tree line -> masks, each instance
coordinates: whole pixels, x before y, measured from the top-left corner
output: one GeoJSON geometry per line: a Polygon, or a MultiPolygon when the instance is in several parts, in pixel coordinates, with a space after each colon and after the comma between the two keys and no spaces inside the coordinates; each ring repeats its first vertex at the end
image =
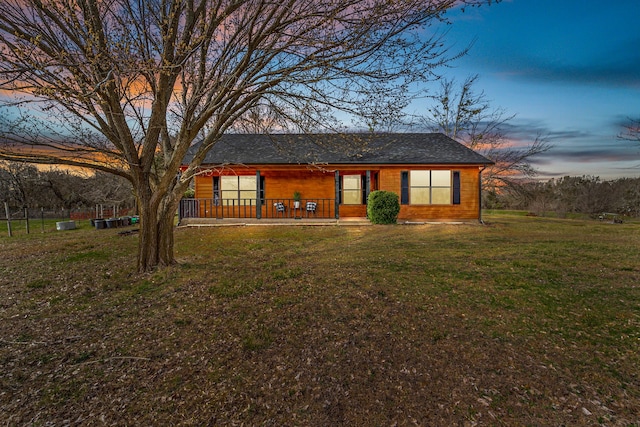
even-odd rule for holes
{"type": "MultiPolygon", "coordinates": [[[[483,196],[483,207],[487,209],[503,209],[526,210],[540,216],[552,213],[560,217],[570,214],[584,214],[596,216],[606,212],[632,217],[640,217],[640,178],[623,178],[607,181],[595,176],[585,176],[578,177],[567,176],[546,181],[511,182],[509,186],[500,186],[485,188],[483,196]]],[[[31,165],[18,162],[0,162],[0,201],[8,203],[12,208],[82,210],[92,209],[99,204],[110,206],[135,207],[135,198],[130,183],[124,179],[104,172],[88,173],[79,173],[57,169],[41,170],[31,165]]]]}
{"type": "Polygon", "coordinates": [[[99,203],[110,206],[135,207],[135,198],[130,183],[123,178],[103,172],[89,173],[85,172],[81,173],[57,169],[41,170],[32,165],[19,162],[0,162],[0,202],[6,202],[10,207],[24,209],[44,208],[48,210],[82,210],[95,208],[99,203]]]}
{"type": "Polygon", "coordinates": [[[537,215],[545,215],[553,212],[560,217],[564,217],[568,214],[585,214],[595,217],[604,213],[612,213],[632,217],[640,217],[640,178],[622,178],[615,180],[602,180],[596,176],[588,176],[574,177],[566,176],[545,182],[533,181],[522,183],[504,188],[494,188],[485,191],[483,202],[485,208],[494,209],[508,209],[527,210],[537,215]]]}

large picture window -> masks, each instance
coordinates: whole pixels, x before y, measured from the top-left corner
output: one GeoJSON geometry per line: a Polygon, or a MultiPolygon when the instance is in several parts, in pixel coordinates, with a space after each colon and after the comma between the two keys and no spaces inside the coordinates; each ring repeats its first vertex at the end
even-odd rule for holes
{"type": "Polygon", "coordinates": [[[256,176],[222,176],[220,179],[220,194],[224,205],[242,205],[255,204],[257,187],[257,180],[256,176]]]}
{"type": "Polygon", "coordinates": [[[414,205],[443,205],[452,203],[452,174],[450,170],[414,170],[402,173],[402,203],[414,205]]]}

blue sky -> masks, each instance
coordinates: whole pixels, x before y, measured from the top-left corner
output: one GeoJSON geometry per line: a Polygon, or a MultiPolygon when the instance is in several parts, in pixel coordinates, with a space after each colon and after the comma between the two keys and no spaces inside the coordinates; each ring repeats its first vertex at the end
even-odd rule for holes
{"type": "Polygon", "coordinates": [[[500,107],[517,117],[510,122],[514,127],[511,137],[530,141],[540,134],[545,135],[554,148],[533,161],[542,178],[588,175],[599,176],[603,179],[640,176],[640,145],[618,139],[622,123],[629,117],[640,118],[640,0],[614,0],[607,2],[591,0],[505,0],[489,7],[471,8],[451,16],[453,23],[446,38],[460,48],[474,41],[470,54],[454,63],[454,68],[446,72],[446,76],[461,81],[470,74],[481,75],[475,89],[484,90],[493,107],[500,107]]]}

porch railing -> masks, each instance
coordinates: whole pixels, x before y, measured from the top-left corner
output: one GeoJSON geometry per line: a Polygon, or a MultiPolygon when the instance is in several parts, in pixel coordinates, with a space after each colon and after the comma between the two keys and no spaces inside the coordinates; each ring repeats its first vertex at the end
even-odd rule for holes
{"type": "Polygon", "coordinates": [[[271,218],[300,219],[327,219],[338,218],[335,208],[335,199],[312,198],[300,200],[297,204],[293,199],[263,199],[259,201],[255,199],[185,199],[180,200],[179,213],[179,219],[194,218],[202,218],[221,219],[230,218],[253,219],[271,218]]]}

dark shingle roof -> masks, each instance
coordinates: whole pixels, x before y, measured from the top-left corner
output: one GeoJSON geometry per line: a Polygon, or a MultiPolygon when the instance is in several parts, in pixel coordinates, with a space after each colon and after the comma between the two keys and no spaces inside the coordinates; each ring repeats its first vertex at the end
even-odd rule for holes
{"type": "MultiPolygon", "coordinates": [[[[291,164],[314,163],[343,164],[493,164],[490,160],[441,133],[396,133],[390,134],[358,133],[348,134],[315,134],[311,135],[299,134],[225,134],[207,154],[203,164],[291,164]]],[[[186,164],[199,147],[199,143],[191,148],[185,159],[186,164]]]]}

